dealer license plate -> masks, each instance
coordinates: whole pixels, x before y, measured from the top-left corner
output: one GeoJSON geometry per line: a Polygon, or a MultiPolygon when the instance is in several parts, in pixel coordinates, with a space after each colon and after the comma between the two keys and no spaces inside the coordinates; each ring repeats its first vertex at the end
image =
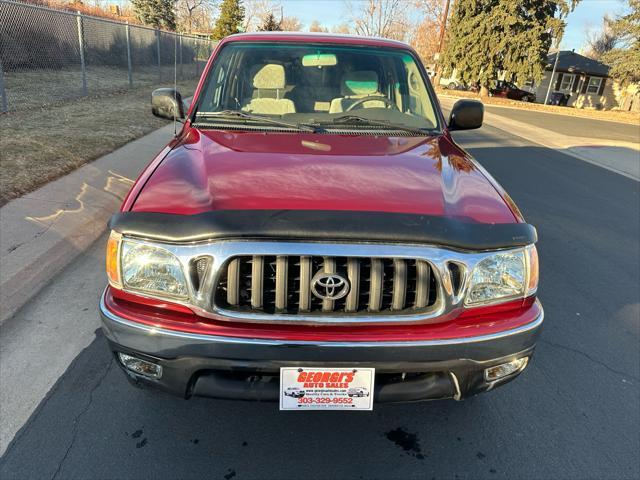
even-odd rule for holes
{"type": "Polygon", "coordinates": [[[372,410],[374,389],[375,368],[359,368],[285,367],[280,369],[280,410],[372,410]]]}

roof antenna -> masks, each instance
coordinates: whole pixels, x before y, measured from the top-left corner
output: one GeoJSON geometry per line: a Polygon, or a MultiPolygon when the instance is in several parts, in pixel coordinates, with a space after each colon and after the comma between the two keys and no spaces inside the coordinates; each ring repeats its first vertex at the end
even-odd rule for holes
{"type": "MultiPolygon", "coordinates": [[[[179,101],[177,91],[177,37],[177,33],[174,33],[174,99],[176,100],[176,104],[179,101]]],[[[174,111],[174,136],[178,135],[177,134],[177,114],[181,106],[177,105],[175,106],[178,107],[174,111]]]]}

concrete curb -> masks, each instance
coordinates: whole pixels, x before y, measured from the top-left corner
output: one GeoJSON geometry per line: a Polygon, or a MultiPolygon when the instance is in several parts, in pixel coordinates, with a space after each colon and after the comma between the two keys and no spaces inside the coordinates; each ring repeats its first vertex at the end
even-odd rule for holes
{"type": "Polygon", "coordinates": [[[71,173],[52,182],[31,193],[10,202],[0,209],[0,325],[13,315],[80,253],[84,251],[104,233],[108,219],[119,207],[124,197],[142,168],[166,145],[173,135],[173,125],[168,125],[128,144],[115,151],[88,164],[71,173]]]}

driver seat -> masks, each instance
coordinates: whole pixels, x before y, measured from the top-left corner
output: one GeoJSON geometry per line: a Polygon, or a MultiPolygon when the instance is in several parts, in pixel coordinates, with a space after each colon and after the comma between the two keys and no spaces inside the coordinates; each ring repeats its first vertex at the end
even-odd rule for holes
{"type": "MultiPolygon", "coordinates": [[[[341,83],[341,93],[343,97],[332,99],[330,106],[329,113],[339,113],[343,112],[357,101],[368,96],[385,96],[379,90],[378,74],[374,71],[363,70],[349,72],[343,75],[341,83]]],[[[383,101],[370,100],[363,103],[361,108],[384,108],[388,106],[383,101]]]]}

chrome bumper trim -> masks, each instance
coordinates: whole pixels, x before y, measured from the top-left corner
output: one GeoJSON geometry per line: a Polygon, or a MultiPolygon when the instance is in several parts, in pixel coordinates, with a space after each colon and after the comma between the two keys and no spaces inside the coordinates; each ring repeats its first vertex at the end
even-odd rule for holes
{"type": "Polygon", "coordinates": [[[124,326],[135,329],[150,336],[197,340],[223,344],[243,344],[277,346],[305,346],[328,347],[355,347],[416,347],[460,345],[492,341],[532,331],[540,327],[544,319],[544,312],[541,307],[541,313],[534,321],[517,328],[487,335],[461,338],[437,340],[373,342],[331,342],[290,340],[274,340],[219,336],[181,332],[150,326],[130,321],[116,315],[109,311],[104,302],[104,292],[100,301],[100,311],[102,315],[111,321],[124,326]]]}

